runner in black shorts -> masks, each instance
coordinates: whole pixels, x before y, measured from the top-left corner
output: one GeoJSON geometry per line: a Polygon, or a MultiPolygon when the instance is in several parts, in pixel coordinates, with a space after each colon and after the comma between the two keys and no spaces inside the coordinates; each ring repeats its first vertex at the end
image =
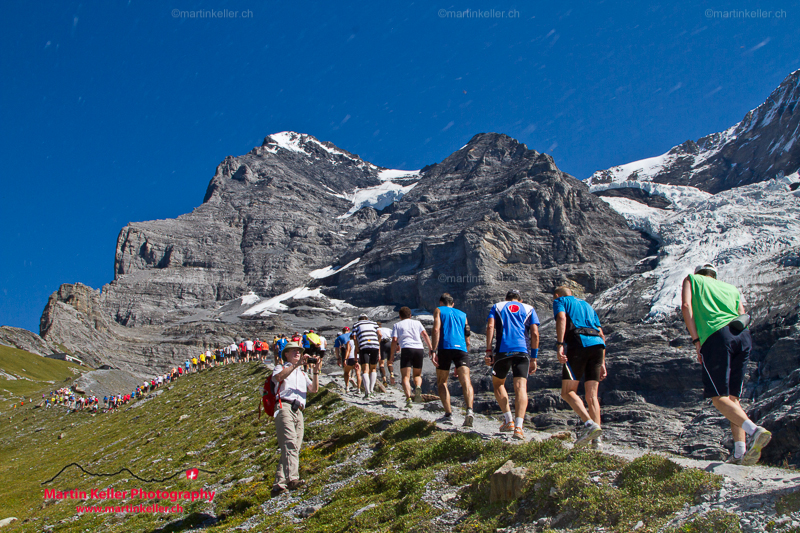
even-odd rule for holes
{"type": "Polygon", "coordinates": [[[362,366],[367,365],[373,366],[377,366],[379,360],[380,354],[379,348],[360,348],[358,358],[359,358],[359,362],[362,366]]]}
{"type": "Polygon", "coordinates": [[[711,264],[705,263],[697,267],[694,274],[685,277],[682,287],[682,314],[694,346],[704,385],[704,398],[711,398],[713,405],[730,423],[735,448],[727,462],[744,465],[754,465],[761,458],[761,450],[771,441],[772,433],[764,427],[755,424],[741,407],[739,399],[742,393],[744,375],[752,347],[752,340],[748,327],[750,316],[746,314],[743,298],[736,286],[717,280],[716,268],[711,264]]]}
{"type": "Polygon", "coordinates": [[[449,372],[452,363],[456,369],[468,365],[468,354],[466,351],[453,349],[438,349],[436,351],[438,359],[437,369],[449,372]]]}
{"type": "Polygon", "coordinates": [[[554,291],[553,313],[556,324],[556,349],[558,360],[563,364],[561,396],[580,417],[584,425],[576,431],[576,447],[585,446],[600,438],[602,432],[600,406],[598,398],[599,382],[606,378],[605,355],[605,338],[598,316],[590,304],[573,296],[571,289],[565,286],[558,286],[554,291]],[[580,380],[585,377],[584,385],[586,405],[577,393],[580,380]]]}
{"type": "Polygon", "coordinates": [[[712,398],[720,396],[732,396],[739,399],[743,393],[744,371],[747,366],[752,348],[752,340],[748,330],[744,330],[738,334],[733,333],[729,326],[725,326],[708,337],[701,347],[702,363],[704,369],[702,376],[704,387],[704,398],[712,398]]]}
{"type": "Polygon", "coordinates": [[[580,381],[585,376],[586,381],[600,381],[603,371],[605,346],[592,346],[585,348],[572,345],[568,345],[567,354],[567,363],[563,364],[562,375],[562,380],[580,381]]]}
{"type": "Polygon", "coordinates": [[[530,360],[527,353],[519,352],[513,352],[509,353],[498,353],[492,366],[492,376],[505,381],[509,371],[511,369],[513,378],[527,378],[529,372],[530,360]]]}
{"type": "Polygon", "coordinates": [[[407,368],[422,369],[424,357],[424,349],[408,348],[401,348],[401,369],[407,368]]]}
{"type": "Polygon", "coordinates": [[[392,341],[390,359],[394,359],[396,353],[400,351],[401,367],[401,382],[406,400],[405,409],[411,409],[413,402],[421,403],[422,399],[422,380],[421,376],[424,358],[424,350],[425,344],[432,353],[431,341],[425,329],[419,321],[412,319],[412,313],[410,307],[404,306],[399,311],[399,316],[401,320],[394,325],[390,335],[392,341]],[[414,399],[412,402],[412,378],[414,387],[414,399]]]}
{"type": "Polygon", "coordinates": [[[342,356],[344,364],[344,371],[345,393],[349,392],[350,376],[351,371],[354,372],[357,380],[357,386],[355,390],[357,392],[360,390],[362,381],[361,376],[358,371],[358,361],[355,352],[355,345],[354,340],[350,339],[341,349],[345,351],[342,356]]]}

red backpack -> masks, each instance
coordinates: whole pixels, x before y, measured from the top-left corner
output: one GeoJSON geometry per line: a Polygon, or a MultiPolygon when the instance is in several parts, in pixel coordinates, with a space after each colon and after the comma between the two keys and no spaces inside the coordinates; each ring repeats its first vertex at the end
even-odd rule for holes
{"type": "Polygon", "coordinates": [[[278,387],[272,379],[271,373],[266,379],[263,387],[262,398],[262,404],[267,415],[274,418],[276,404],[280,404],[280,400],[278,397],[278,387]]]}

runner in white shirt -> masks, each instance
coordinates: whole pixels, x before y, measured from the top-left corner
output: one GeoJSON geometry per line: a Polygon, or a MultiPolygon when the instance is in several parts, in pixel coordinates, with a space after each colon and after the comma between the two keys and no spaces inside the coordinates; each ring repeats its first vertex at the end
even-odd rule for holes
{"type": "Polygon", "coordinates": [[[357,387],[354,389],[356,394],[361,389],[362,377],[359,371],[359,364],[356,353],[355,342],[352,337],[345,345],[345,353],[343,357],[344,370],[345,392],[346,394],[348,392],[350,384],[350,373],[354,372],[357,379],[357,387]]]}
{"type": "Polygon", "coordinates": [[[390,374],[392,384],[394,384],[392,364],[394,360],[391,360],[391,332],[390,328],[382,327],[382,323],[378,322],[378,332],[380,336],[380,347],[378,367],[383,384],[387,385],[387,374],[390,374]]]}
{"type": "Polygon", "coordinates": [[[245,362],[249,362],[254,355],[254,342],[251,340],[246,340],[245,342],[246,354],[245,358],[245,362]]]}
{"type": "Polygon", "coordinates": [[[422,380],[421,375],[424,356],[423,340],[430,351],[432,347],[430,338],[420,322],[411,318],[411,310],[407,307],[402,307],[399,312],[400,322],[395,324],[391,334],[392,340],[390,358],[393,362],[395,353],[399,350],[401,361],[401,377],[403,389],[406,397],[406,408],[410,409],[412,405],[410,379],[412,372],[415,385],[415,396],[413,401],[418,403],[422,401],[421,394],[421,386],[422,380]]]}

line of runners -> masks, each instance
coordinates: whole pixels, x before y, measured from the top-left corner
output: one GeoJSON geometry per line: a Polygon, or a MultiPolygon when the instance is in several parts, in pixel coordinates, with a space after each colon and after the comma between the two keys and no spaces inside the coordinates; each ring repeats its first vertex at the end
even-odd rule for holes
{"type": "MultiPolygon", "coordinates": [[[[434,312],[434,326],[430,337],[420,322],[411,318],[411,309],[403,306],[399,312],[399,320],[390,331],[362,314],[352,328],[344,327],[334,346],[338,364],[344,368],[345,393],[350,387],[351,375],[355,375],[356,391],[363,390],[365,399],[374,393],[378,369],[394,383],[393,363],[399,352],[402,389],[407,410],[421,400],[421,374],[425,347],[436,369],[438,393],[445,412],[440,423],[454,424],[447,381],[452,367],[462,387],[466,408],[462,426],[471,427],[474,419],[473,406],[474,393],[471,383],[468,362],[470,331],[465,312],[455,309],[453,298],[445,292],[434,312]]],[[[705,396],[730,422],[735,446],[728,463],[754,465],[771,438],[771,432],[749,420],[738,402],[743,390],[745,369],[752,345],[742,298],[736,287],[718,280],[713,265],[703,264],[684,280],[682,311],[702,369],[705,396]]],[[[553,312],[556,328],[555,352],[562,367],[561,397],[582,420],[575,445],[599,444],[602,428],[598,386],[608,376],[605,361],[606,341],[597,313],[586,301],[576,298],[568,287],[560,286],[553,291],[553,312]],[[581,379],[584,383],[586,404],[578,394],[581,379]]],[[[513,438],[524,440],[524,417],[527,406],[527,377],[536,372],[539,347],[539,319],[533,307],[523,302],[519,291],[510,290],[504,301],[493,304],[487,318],[485,364],[491,367],[493,390],[503,417],[499,431],[511,433],[513,438]],[[513,414],[505,381],[510,372],[513,378],[514,408],[513,414]]]]}

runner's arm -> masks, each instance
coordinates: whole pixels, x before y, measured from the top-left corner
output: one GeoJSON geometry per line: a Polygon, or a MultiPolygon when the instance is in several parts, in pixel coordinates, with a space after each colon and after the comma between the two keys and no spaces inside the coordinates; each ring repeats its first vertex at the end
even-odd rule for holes
{"type": "Polygon", "coordinates": [[[557,343],[562,343],[557,345],[556,351],[558,359],[562,363],[566,363],[567,359],[564,350],[564,342],[567,325],[566,313],[562,311],[557,314],[555,319],[556,325],[557,343]]]}
{"type": "Polygon", "coordinates": [[[427,332],[423,329],[420,334],[422,339],[428,347],[430,353],[435,352],[435,349],[427,332]]]}
{"type": "Polygon", "coordinates": [[[702,363],[702,357],[700,353],[701,344],[700,344],[698,331],[693,316],[691,286],[691,282],[688,276],[684,280],[682,287],[682,302],[681,309],[685,325],[693,341],[693,344],[696,350],[698,362],[702,363]]]}
{"type": "Polygon", "coordinates": [[[471,344],[470,337],[467,333],[469,332],[469,325],[467,320],[465,318],[465,331],[466,329],[465,337],[467,352],[469,352],[471,347],[471,344]]]}
{"type": "Polygon", "coordinates": [[[489,317],[487,321],[486,334],[486,352],[485,359],[490,360],[485,364],[491,364],[492,356],[492,348],[491,348],[494,335],[494,331],[495,321],[493,317],[489,317]]]}
{"type": "Polygon", "coordinates": [[[430,347],[430,351],[436,351],[438,346],[438,342],[440,337],[441,323],[441,314],[438,306],[434,311],[434,321],[432,333],[433,338],[432,347],[430,347]]]}

